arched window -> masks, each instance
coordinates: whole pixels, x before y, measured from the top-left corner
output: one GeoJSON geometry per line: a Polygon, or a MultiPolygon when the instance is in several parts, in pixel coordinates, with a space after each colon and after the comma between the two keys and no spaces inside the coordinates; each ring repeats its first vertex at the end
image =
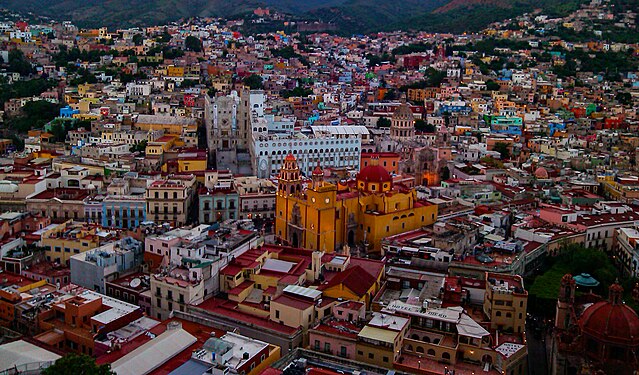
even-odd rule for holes
{"type": "Polygon", "coordinates": [[[497,311],[496,314],[497,317],[501,317],[501,311],[497,311]]]}
{"type": "Polygon", "coordinates": [[[424,353],[424,348],[420,346],[417,346],[416,349],[417,353],[424,353]]]}
{"type": "Polygon", "coordinates": [[[427,354],[431,356],[435,356],[436,354],[435,350],[433,349],[429,349],[427,353],[427,354]]]}
{"type": "Polygon", "coordinates": [[[450,354],[447,352],[443,352],[442,354],[442,358],[445,359],[449,360],[450,358],[450,354]]]}

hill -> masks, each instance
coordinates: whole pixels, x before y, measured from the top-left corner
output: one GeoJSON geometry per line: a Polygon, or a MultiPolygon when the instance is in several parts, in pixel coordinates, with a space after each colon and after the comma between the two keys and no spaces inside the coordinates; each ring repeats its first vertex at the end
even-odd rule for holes
{"type": "Polygon", "coordinates": [[[259,6],[270,7],[302,19],[336,23],[341,33],[361,33],[397,29],[417,29],[430,31],[451,32],[473,31],[481,28],[492,22],[511,17],[540,8],[552,11],[564,12],[574,9],[581,0],[404,0],[400,1],[384,0],[239,0],[231,2],[226,0],[24,0],[0,0],[0,6],[20,12],[31,12],[61,20],[71,20],[82,27],[94,27],[98,26],[121,27],[155,25],[193,16],[228,17],[245,13],[259,6]]]}

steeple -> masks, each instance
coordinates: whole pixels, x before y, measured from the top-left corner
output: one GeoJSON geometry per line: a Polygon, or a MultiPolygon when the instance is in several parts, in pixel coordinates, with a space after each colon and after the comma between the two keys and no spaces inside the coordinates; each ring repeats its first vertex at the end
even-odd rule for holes
{"type": "Polygon", "coordinates": [[[278,193],[285,195],[283,196],[301,194],[301,184],[300,171],[295,156],[290,152],[286,157],[281,168],[278,179],[278,193]]]}
{"type": "Polygon", "coordinates": [[[564,330],[569,328],[572,323],[571,319],[574,301],[576,283],[571,274],[565,274],[561,280],[560,289],[556,308],[555,325],[556,328],[564,330]]]}
{"type": "Polygon", "coordinates": [[[324,186],[324,173],[320,166],[319,167],[319,163],[315,168],[312,173],[312,180],[313,190],[316,190],[321,187],[324,186]]]}

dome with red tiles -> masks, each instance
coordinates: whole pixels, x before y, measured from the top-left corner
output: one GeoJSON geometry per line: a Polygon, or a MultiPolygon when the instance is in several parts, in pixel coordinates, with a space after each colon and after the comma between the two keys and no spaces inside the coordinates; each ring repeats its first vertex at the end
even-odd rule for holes
{"type": "Polygon", "coordinates": [[[639,347],[639,317],[632,308],[622,302],[621,299],[623,288],[618,284],[613,284],[610,288],[610,300],[606,301],[598,302],[586,308],[579,319],[579,325],[584,335],[599,342],[621,347],[639,347]]]}
{"type": "Polygon", "coordinates": [[[380,183],[381,182],[388,182],[392,181],[392,177],[386,169],[381,166],[377,165],[371,165],[366,167],[365,167],[357,174],[356,179],[359,181],[380,183]]]}
{"type": "Polygon", "coordinates": [[[534,173],[536,178],[541,179],[547,179],[549,178],[549,174],[547,170],[543,167],[540,167],[536,169],[534,173]]]}
{"type": "Polygon", "coordinates": [[[386,169],[376,164],[376,160],[372,160],[373,164],[362,168],[356,177],[358,189],[361,190],[365,190],[373,193],[390,191],[392,184],[392,177],[386,169]]]}
{"type": "Polygon", "coordinates": [[[320,166],[318,166],[320,165],[316,166],[312,173],[312,175],[321,176],[325,175],[324,174],[324,173],[320,166]]]}

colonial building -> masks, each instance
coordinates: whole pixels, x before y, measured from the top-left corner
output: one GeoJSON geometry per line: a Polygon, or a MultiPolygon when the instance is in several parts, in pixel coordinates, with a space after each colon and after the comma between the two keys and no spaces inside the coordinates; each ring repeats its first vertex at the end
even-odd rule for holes
{"type": "Polygon", "coordinates": [[[416,192],[400,184],[394,184],[391,176],[388,171],[373,161],[357,174],[356,180],[337,185],[324,182],[324,173],[318,165],[313,172],[311,184],[305,188],[295,156],[289,154],[285,160],[279,176],[278,192],[276,199],[276,237],[292,246],[331,252],[345,246],[361,248],[368,253],[380,253],[382,238],[433,224],[437,217],[437,206],[417,199],[416,192]]]}
{"type": "Polygon", "coordinates": [[[194,195],[195,176],[191,175],[184,178],[173,178],[165,180],[154,181],[148,188],[146,194],[146,205],[147,219],[160,223],[168,222],[177,227],[185,225],[190,220],[191,207],[194,195]]]}

